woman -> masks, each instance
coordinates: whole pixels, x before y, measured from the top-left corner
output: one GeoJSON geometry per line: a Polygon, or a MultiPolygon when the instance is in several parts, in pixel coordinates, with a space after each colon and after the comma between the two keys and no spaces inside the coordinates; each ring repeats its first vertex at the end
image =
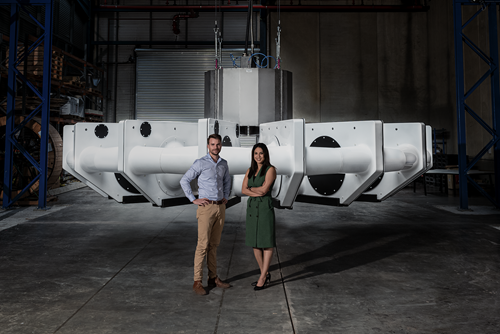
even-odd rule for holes
{"type": "Polygon", "coordinates": [[[270,164],[269,153],[266,145],[262,143],[258,143],[253,146],[252,153],[251,167],[247,170],[242,187],[242,193],[250,197],[247,204],[246,227],[246,245],[253,247],[254,254],[261,272],[259,279],[251,285],[255,285],[254,290],[261,290],[265,288],[270,281],[271,276],[268,272],[275,242],[275,219],[271,193],[276,177],[276,169],[270,164]]]}

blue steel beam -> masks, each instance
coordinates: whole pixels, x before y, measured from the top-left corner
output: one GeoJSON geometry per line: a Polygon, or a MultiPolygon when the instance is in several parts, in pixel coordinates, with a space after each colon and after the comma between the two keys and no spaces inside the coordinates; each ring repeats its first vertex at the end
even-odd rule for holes
{"type": "Polygon", "coordinates": [[[464,100],[468,98],[484,81],[490,77],[494,70],[490,69],[471,87],[465,94],[464,100]]]}
{"type": "Polygon", "coordinates": [[[463,39],[464,37],[464,42],[477,54],[481,57],[482,60],[490,66],[491,64],[491,59],[477,46],[469,39],[466,35],[462,34],[463,39]]]}
{"type": "Polygon", "coordinates": [[[465,103],[464,104],[465,110],[479,123],[483,126],[484,129],[490,133],[490,135],[494,136],[494,131],[478,114],[469,106],[465,103]]]}

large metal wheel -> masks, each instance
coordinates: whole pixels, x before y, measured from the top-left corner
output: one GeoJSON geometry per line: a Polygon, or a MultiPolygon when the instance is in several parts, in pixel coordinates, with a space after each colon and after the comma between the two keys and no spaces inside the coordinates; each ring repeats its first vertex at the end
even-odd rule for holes
{"type": "MultiPolygon", "coordinates": [[[[47,188],[48,189],[57,184],[62,170],[62,139],[57,130],[51,125],[49,125],[48,167],[47,188]]],[[[13,165],[12,190],[11,198],[15,198],[39,173],[36,169],[17,149],[14,150],[13,165]]],[[[40,118],[32,118],[21,130],[16,137],[19,142],[37,162],[40,162],[41,124],[40,118]]],[[[0,175],[4,175],[5,138],[6,126],[6,117],[0,117],[0,175]]],[[[25,192],[21,198],[34,194],[38,194],[39,184],[38,180],[25,192]]],[[[21,123],[25,118],[18,116],[15,120],[16,125],[21,123]]],[[[0,180],[3,189],[3,176],[0,180]]],[[[0,195],[0,201],[3,197],[3,190],[0,195]]]]}

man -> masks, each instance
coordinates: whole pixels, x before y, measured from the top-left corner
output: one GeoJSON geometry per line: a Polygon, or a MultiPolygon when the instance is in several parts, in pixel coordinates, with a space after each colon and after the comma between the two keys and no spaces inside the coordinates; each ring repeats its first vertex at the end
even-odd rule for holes
{"type": "Polygon", "coordinates": [[[205,295],[206,292],[202,284],[203,274],[203,260],[207,255],[208,279],[208,287],[230,288],[229,284],[221,281],[217,275],[217,262],[216,255],[224,223],[226,203],[230,193],[231,185],[231,181],[228,168],[227,161],[219,157],[221,149],[221,136],[217,134],[211,134],[207,140],[207,145],[209,153],[205,156],[195,161],[191,167],[181,179],[180,183],[186,196],[190,201],[198,206],[197,212],[198,226],[198,241],[195,254],[194,267],[194,279],[193,290],[200,295],[205,295]],[[196,199],[192,192],[190,182],[198,176],[199,199],[196,199]]]}

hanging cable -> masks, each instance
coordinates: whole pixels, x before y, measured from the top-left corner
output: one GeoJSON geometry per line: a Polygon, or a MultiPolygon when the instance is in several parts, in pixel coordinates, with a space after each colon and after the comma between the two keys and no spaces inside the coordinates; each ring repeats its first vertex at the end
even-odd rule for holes
{"type": "Polygon", "coordinates": [[[233,68],[237,68],[241,67],[237,65],[236,61],[242,57],[236,57],[236,59],[232,53],[230,53],[230,57],[233,64],[233,68]]]}
{"type": "Polygon", "coordinates": [[[255,53],[254,52],[254,34],[253,17],[253,0],[250,0],[249,4],[250,8],[250,12],[251,14],[250,19],[251,43],[251,54],[255,53]]]}
{"type": "Polygon", "coordinates": [[[275,63],[274,69],[276,69],[278,64],[276,58],[271,55],[266,55],[262,53],[255,53],[251,55],[248,61],[249,64],[252,59],[253,59],[254,64],[259,68],[265,68],[268,66],[268,62],[269,62],[268,58],[270,58],[274,59],[275,63]],[[260,64],[256,61],[257,57],[253,57],[257,55],[259,55],[263,56],[262,60],[260,64]],[[264,62],[265,60],[265,64],[264,62]]]}
{"type": "Polygon", "coordinates": [[[217,46],[221,47],[222,42],[220,32],[218,26],[218,16],[217,18],[218,10],[218,0],[214,0],[215,3],[214,8],[215,6],[214,17],[214,29],[215,57],[215,69],[219,69],[221,66],[220,61],[221,61],[219,53],[220,52],[221,54],[221,50],[219,51],[217,46]]]}
{"type": "Polygon", "coordinates": [[[215,69],[217,69],[219,68],[218,59],[218,30],[219,30],[217,26],[217,21],[215,21],[214,34],[215,53],[215,69]]]}

